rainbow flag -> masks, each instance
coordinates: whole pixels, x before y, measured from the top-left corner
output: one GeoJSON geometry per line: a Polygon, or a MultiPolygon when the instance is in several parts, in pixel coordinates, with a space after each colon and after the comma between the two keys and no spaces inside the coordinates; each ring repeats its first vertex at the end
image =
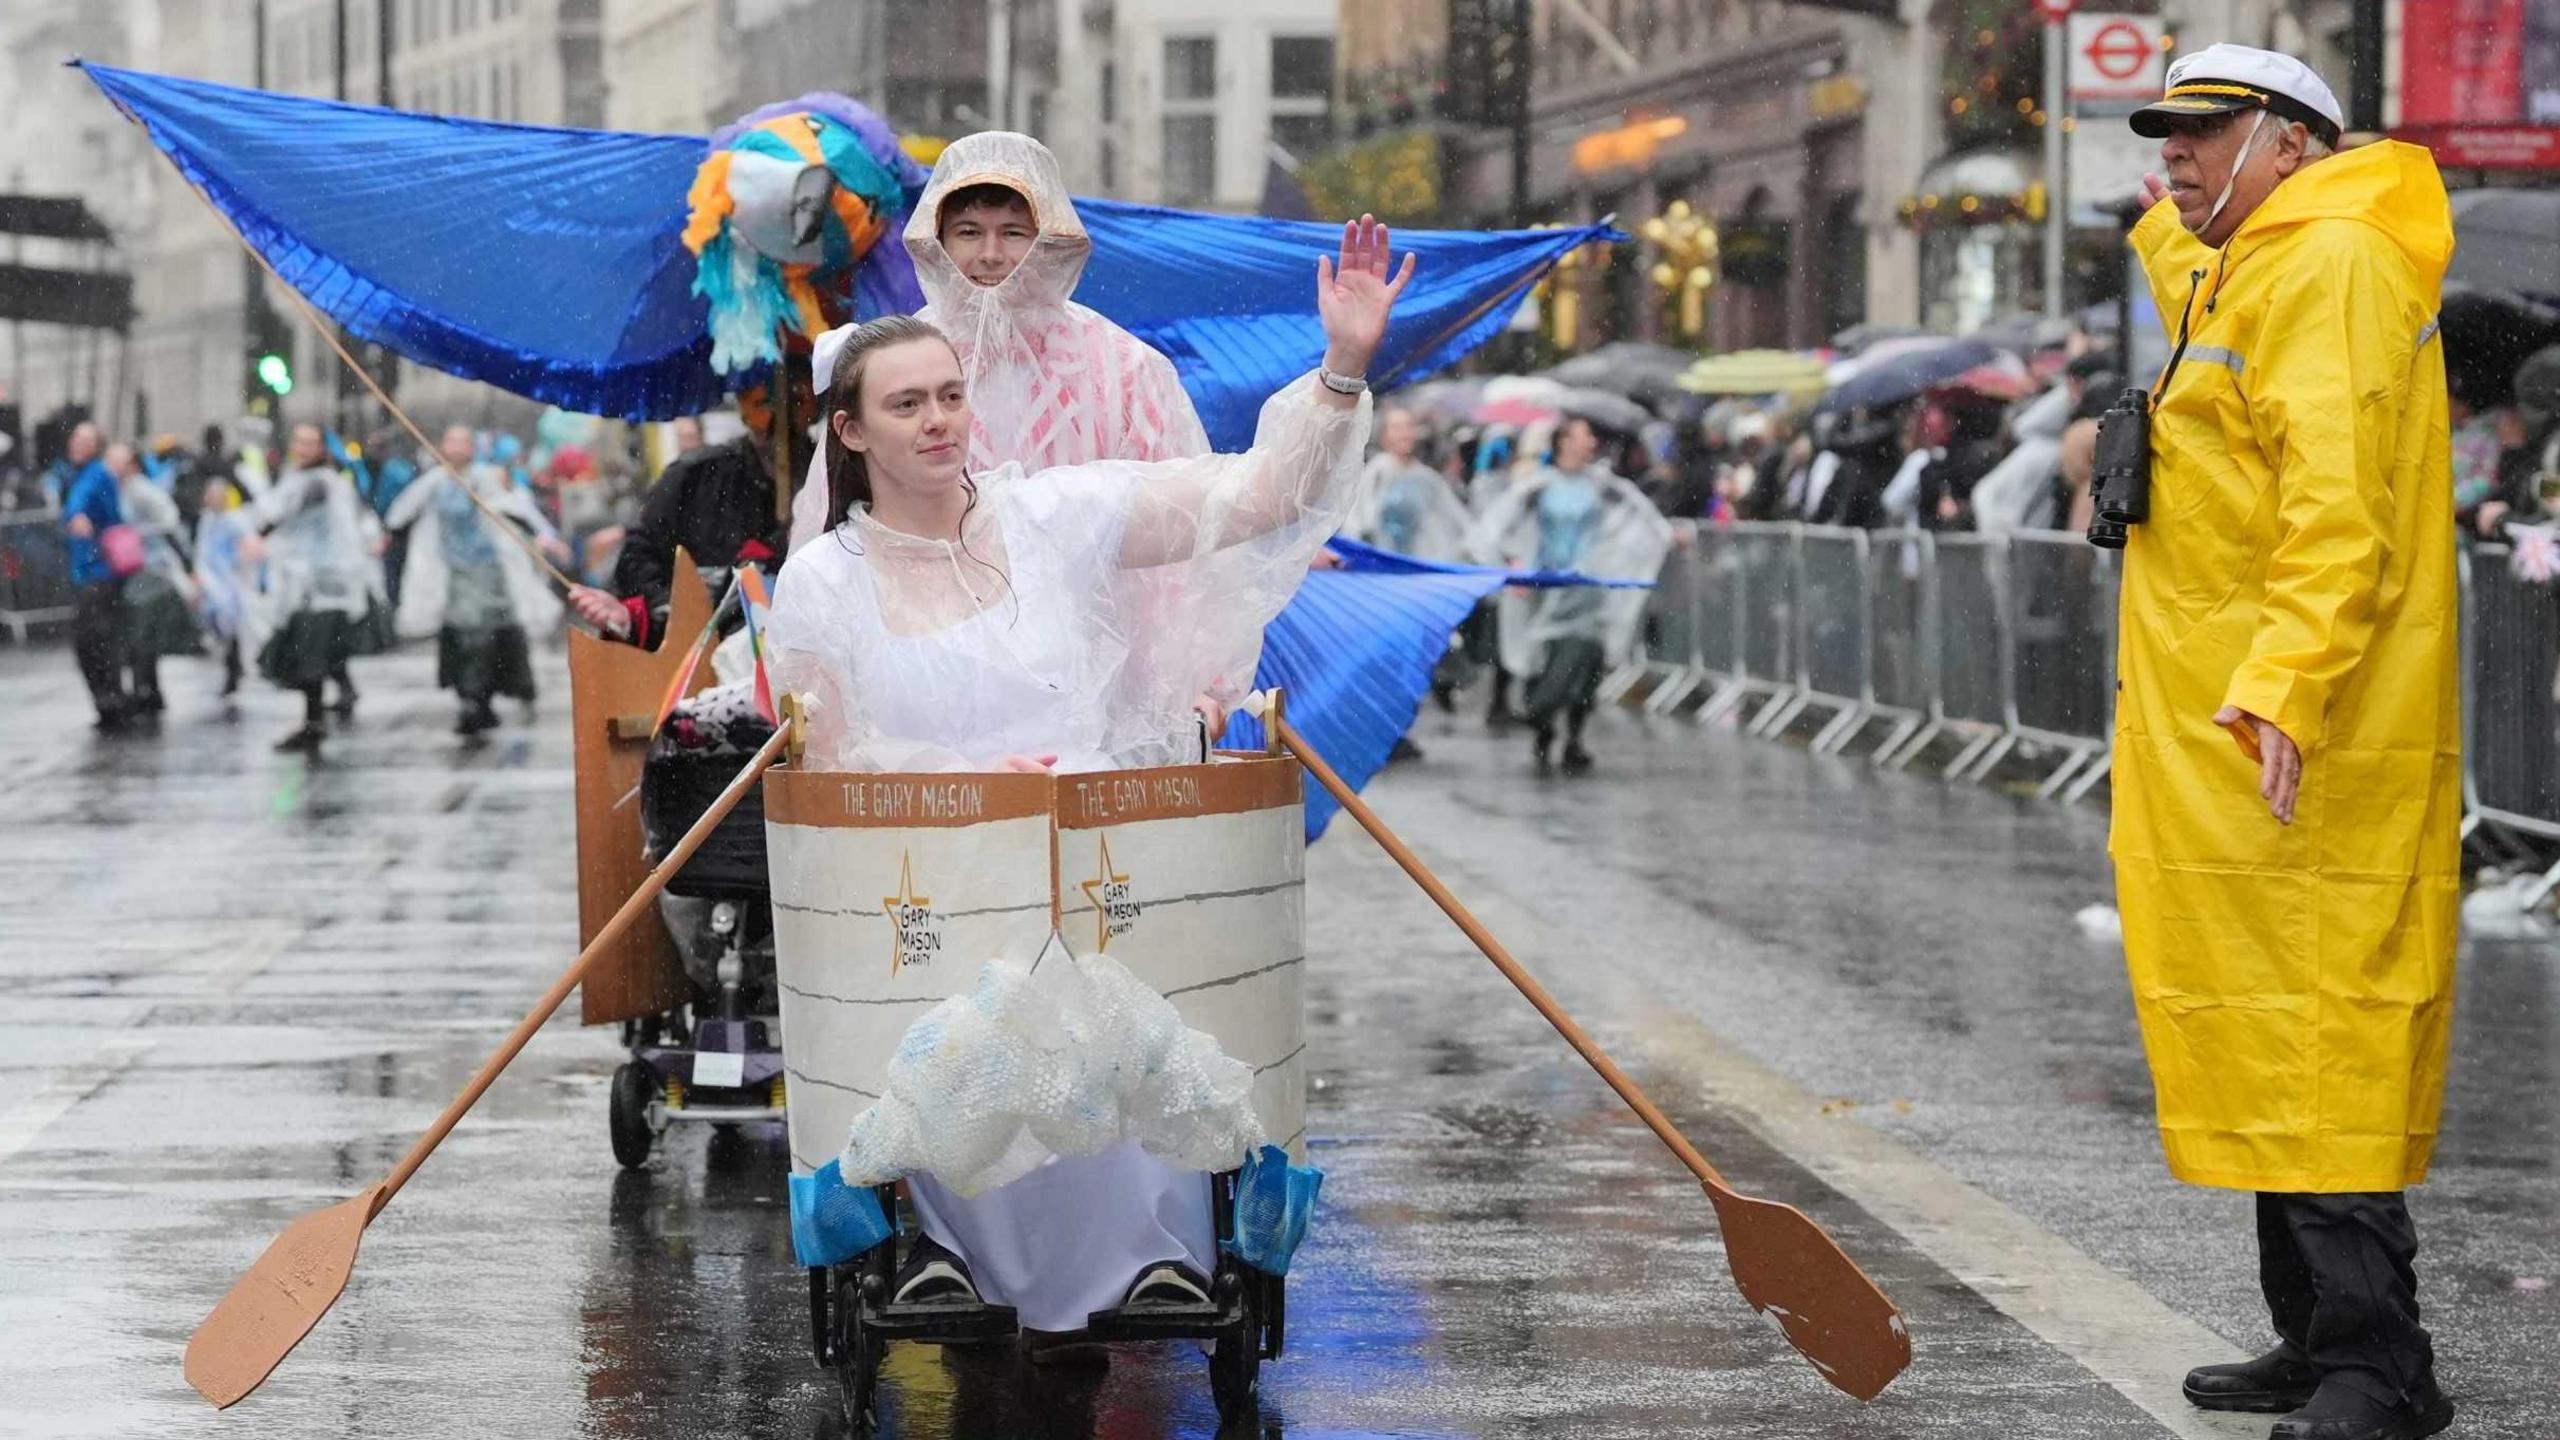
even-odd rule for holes
{"type": "Polygon", "coordinates": [[[762,635],[763,625],[760,616],[770,609],[769,594],[760,571],[751,564],[740,566],[737,571],[742,606],[754,664],[755,697],[760,712],[768,723],[779,724],[780,720],[769,678],[762,635]]]}
{"type": "MultiPolygon", "coordinates": [[[[689,692],[700,665],[718,637],[720,621],[732,603],[740,598],[740,576],[748,572],[742,569],[733,573],[731,585],[690,647],[683,663],[673,677],[658,709],[651,731],[653,741],[664,728],[673,711],[689,692]]],[[[761,654],[759,650],[759,677],[761,681],[761,654]]]]}

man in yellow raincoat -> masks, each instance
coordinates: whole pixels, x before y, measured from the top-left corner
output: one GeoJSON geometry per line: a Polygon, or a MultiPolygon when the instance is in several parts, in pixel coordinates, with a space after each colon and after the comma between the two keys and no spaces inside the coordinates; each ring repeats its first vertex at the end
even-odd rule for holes
{"type": "Polygon", "coordinates": [[[2428,151],[2390,142],[2334,154],[2342,119],[2332,90],[2297,59],[2217,44],[2174,64],[2164,98],[2133,116],[2136,132],[2160,139],[2167,180],[2132,236],[2176,347],[2152,399],[2149,518],[2132,527],[2123,579],[2113,838],[2128,959],[2170,1170],[2189,1183],[2256,1192],[2262,1283],[2281,1344],[2255,1361],[2193,1371],[2185,1391],[2202,1408],[2280,1413],[2273,1440],[2409,1440],[2450,1424],[2415,1296],[2415,1235],[2401,1191],[2424,1178],[2436,1135],[2451,1015],[2459,881],[2457,614],[2446,381],[2435,315],[2453,240],[2447,195],[2428,151]]]}

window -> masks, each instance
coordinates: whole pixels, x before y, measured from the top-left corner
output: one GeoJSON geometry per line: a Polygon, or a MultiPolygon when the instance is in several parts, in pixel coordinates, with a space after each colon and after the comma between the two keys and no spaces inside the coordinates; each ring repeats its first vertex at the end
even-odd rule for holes
{"type": "Polygon", "coordinates": [[[1275,99],[1330,100],[1333,79],[1333,40],[1329,37],[1278,36],[1273,38],[1271,50],[1271,94],[1275,99]]]}
{"type": "Polygon", "coordinates": [[[1163,156],[1161,170],[1164,200],[1175,203],[1204,203],[1214,198],[1217,189],[1216,42],[1212,36],[1167,38],[1164,49],[1163,156]]]}
{"type": "Polygon", "coordinates": [[[1214,99],[1216,91],[1216,42],[1214,37],[1170,38],[1165,43],[1165,98],[1169,101],[1208,101],[1214,99]]]}
{"type": "Polygon", "coordinates": [[[1324,114],[1294,115],[1275,112],[1271,121],[1270,133],[1271,143],[1299,161],[1311,159],[1330,147],[1332,138],[1330,117],[1324,114]]]}
{"type": "Polygon", "coordinates": [[[1332,128],[1329,113],[1332,79],[1333,41],[1328,37],[1274,36],[1271,43],[1271,108],[1268,141],[1298,159],[1310,158],[1330,146],[1332,128]]]}
{"type": "Polygon", "coordinates": [[[1117,123],[1117,79],[1116,62],[1106,60],[1103,64],[1100,75],[1100,119],[1105,126],[1117,123]]]}
{"type": "Polygon", "coordinates": [[[1164,156],[1163,169],[1165,200],[1175,203],[1206,203],[1214,198],[1216,186],[1216,117],[1213,113],[1167,114],[1163,120],[1164,156]]]}

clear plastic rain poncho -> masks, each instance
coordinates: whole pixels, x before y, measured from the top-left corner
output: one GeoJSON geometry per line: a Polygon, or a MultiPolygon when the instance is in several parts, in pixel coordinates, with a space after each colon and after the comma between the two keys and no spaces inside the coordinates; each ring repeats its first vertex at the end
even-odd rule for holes
{"type": "Polygon", "coordinates": [[[1371,406],[1328,404],[1309,374],[1264,404],[1253,449],[1244,454],[1155,462],[1110,461],[1031,473],[1012,463],[975,477],[978,492],[957,543],[899,534],[859,510],[836,530],[794,550],[782,573],[767,641],[776,686],[813,698],[807,764],[818,769],[916,771],[998,769],[1009,756],[1058,754],[1061,771],[1158,765],[1199,758],[1193,699],[1221,676],[1250,673],[1264,626],[1285,606],[1353,500],[1371,406]],[[1167,580],[1197,603],[1162,605],[1167,580]]]}
{"type": "Polygon", "coordinates": [[[1399,460],[1383,453],[1371,458],[1362,480],[1362,498],[1346,528],[1354,538],[1390,551],[1429,561],[1445,563],[1466,561],[1473,517],[1453,486],[1433,468],[1414,459],[1399,460]]]}
{"type": "MultiPolygon", "coordinates": [[[[1480,519],[1473,542],[1478,563],[1514,569],[1571,571],[1601,579],[1655,583],[1672,542],[1673,528],[1638,487],[1599,464],[1574,474],[1546,467],[1500,494],[1480,519]]],[[[1527,677],[1541,670],[1547,643],[1560,638],[1599,640],[1612,666],[1631,659],[1649,589],[1576,587],[1505,591],[1499,605],[1501,665],[1511,675],[1527,677]]]]}
{"type": "MultiPolygon", "coordinates": [[[[1028,135],[984,131],[955,141],[944,151],[903,235],[928,303],[918,314],[953,341],[973,408],[969,460],[973,473],[1014,461],[1030,472],[1100,460],[1164,460],[1208,454],[1212,447],[1169,359],[1108,319],[1071,299],[1092,248],[1050,151],[1028,135]],[[939,239],[941,210],[952,192],[978,184],[1000,184],[1026,197],[1039,237],[1015,271],[996,286],[979,286],[961,272],[939,239]]],[[[823,531],[826,508],[826,479],[814,459],[794,504],[790,546],[796,550],[823,531]]],[[[823,391],[847,326],[821,337],[813,348],[813,375],[823,391]]]]}
{"type": "Polygon", "coordinates": [[[424,638],[445,627],[476,631],[514,623],[533,636],[547,635],[558,622],[563,608],[534,562],[462,491],[466,488],[530,536],[558,538],[530,495],[492,464],[468,465],[460,476],[441,464],[413,482],[396,497],[383,518],[387,529],[411,529],[411,542],[395,619],[396,632],[405,638],[424,638]]]}
{"type": "Polygon", "coordinates": [[[379,532],[378,520],[358,495],[350,477],[331,466],[315,466],[285,470],[252,506],[258,523],[268,527],[264,605],[271,625],[302,611],[331,611],[357,619],[383,603],[385,590],[380,562],[371,554],[371,541],[379,532]]]}

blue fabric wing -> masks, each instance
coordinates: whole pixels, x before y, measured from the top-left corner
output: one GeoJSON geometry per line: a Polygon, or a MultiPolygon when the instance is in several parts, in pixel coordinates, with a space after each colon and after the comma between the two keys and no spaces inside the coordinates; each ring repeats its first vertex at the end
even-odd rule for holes
{"type": "MultiPolygon", "coordinates": [[[[1260,406],[1269,395],[1317,365],[1325,345],[1312,305],[1315,259],[1339,248],[1340,225],[1203,214],[1079,197],[1074,203],[1095,244],[1075,297],[1171,357],[1216,449],[1228,453],[1249,448],[1260,406]]],[[[1416,381],[1461,359],[1506,325],[1524,292],[1571,249],[1617,234],[1602,226],[1569,229],[1498,232],[1406,230],[1392,236],[1397,250],[1418,256],[1418,274],[1402,298],[1370,379],[1381,389],[1416,381]]]]}
{"type": "MultiPolygon", "coordinates": [[[[1385,765],[1397,739],[1410,727],[1451,634],[1481,599],[1504,582],[1501,572],[1400,574],[1318,570],[1267,629],[1254,686],[1282,689],[1291,725],[1356,792],[1385,765]]],[[[1304,795],[1306,838],[1313,843],[1340,807],[1322,787],[1309,780],[1304,795]]],[[[1252,716],[1237,715],[1221,744],[1232,749],[1262,749],[1265,743],[1262,727],[1252,716]]]]}
{"type": "Polygon", "coordinates": [[[545,128],[419,115],[84,64],[85,71],[289,282],[350,332],[428,366],[581,412],[660,419],[713,407],[724,389],[710,366],[704,304],[690,294],[695,264],[679,239],[693,172],[708,151],[704,138],[545,128]]]}
{"type": "MultiPolygon", "coordinates": [[[[579,412],[652,420],[699,412],[717,403],[726,386],[711,368],[705,304],[691,292],[696,266],[680,240],[692,175],[710,147],[706,138],[537,127],[416,114],[84,64],[82,69],[283,276],[349,332],[427,365],[579,412]]],[[[1244,449],[1262,399],[1320,359],[1322,342],[1310,305],[1314,257],[1338,245],[1337,227],[1211,215],[1078,199],[1096,248],[1077,297],[1171,356],[1218,446],[1244,449]]],[[[1593,229],[1515,232],[1409,232],[1400,239],[1421,255],[1423,269],[1401,303],[1375,378],[1386,384],[1416,379],[1461,357],[1505,324],[1520,294],[1570,248],[1614,233],[1593,229]]],[[[884,309],[904,293],[897,277],[857,271],[857,301],[884,309]]]]}

